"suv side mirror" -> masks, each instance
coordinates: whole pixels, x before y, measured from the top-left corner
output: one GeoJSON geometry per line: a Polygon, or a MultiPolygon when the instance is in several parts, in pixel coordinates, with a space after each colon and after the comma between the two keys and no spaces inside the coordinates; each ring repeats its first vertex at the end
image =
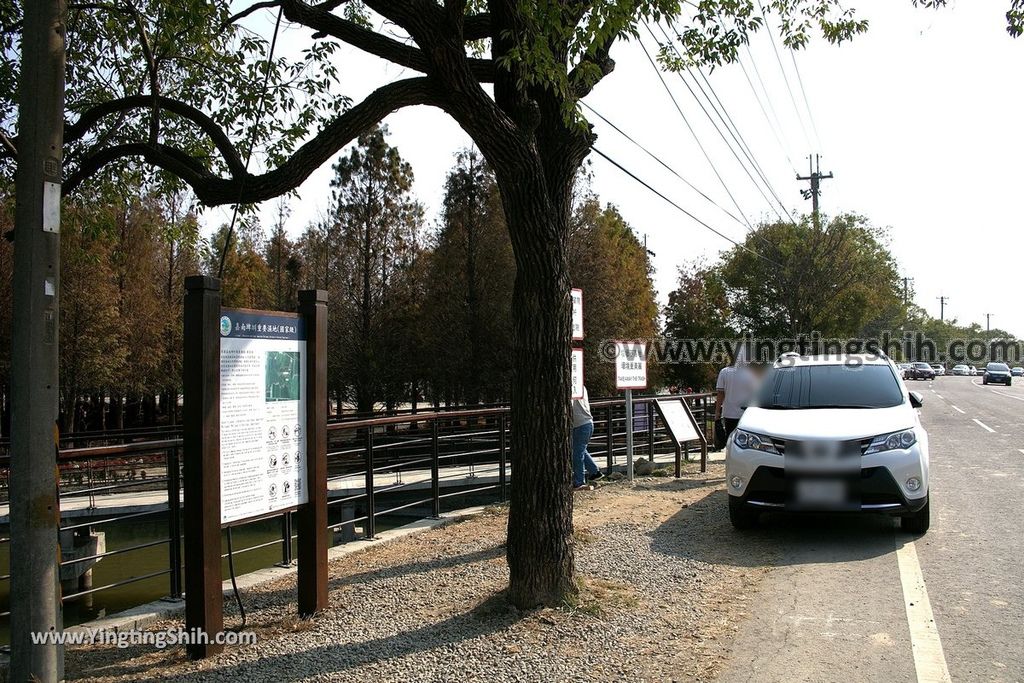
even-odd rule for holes
{"type": "Polygon", "coordinates": [[[910,403],[913,408],[921,408],[923,405],[923,398],[921,393],[914,391],[909,392],[910,403]]]}

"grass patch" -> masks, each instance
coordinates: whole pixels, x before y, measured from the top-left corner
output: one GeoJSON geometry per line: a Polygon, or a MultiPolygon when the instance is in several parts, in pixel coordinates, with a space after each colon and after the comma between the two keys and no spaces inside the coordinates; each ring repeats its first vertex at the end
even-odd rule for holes
{"type": "Polygon", "coordinates": [[[612,611],[635,607],[639,602],[634,588],[627,584],[594,577],[578,577],[577,582],[579,589],[577,595],[567,599],[564,608],[575,613],[581,613],[598,618],[602,617],[612,611]]]}

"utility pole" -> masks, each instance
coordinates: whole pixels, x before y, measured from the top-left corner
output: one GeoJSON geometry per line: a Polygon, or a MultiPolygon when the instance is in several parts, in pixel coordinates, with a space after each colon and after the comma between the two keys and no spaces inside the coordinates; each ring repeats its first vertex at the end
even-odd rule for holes
{"type": "Polygon", "coordinates": [[[986,329],[987,333],[991,333],[990,319],[993,314],[989,313],[985,313],[986,319],[986,329]]]}
{"type": "Polygon", "coordinates": [[[903,301],[905,308],[909,302],[909,284],[913,282],[914,278],[907,277],[903,277],[903,301]]]}
{"type": "Polygon", "coordinates": [[[940,302],[940,321],[944,322],[944,308],[950,297],[945,296],[941,296],[937,298],[940,302]]]}
{"type": "Polygon", "coordinates": [[[12,442],[10,463],[11,573],[11,662],[9,680],[61,681],[64,677],[63,648],[56,643],[34,644],[31,635],[62,632],[63,622],[59,584],[59,508],[57,470],[58,360],[60,208],[64,111],[66,0],[38,0],[24,3],[20,97],[18,120],[12,338],[12,442]]]}
{"type": "Polygon", "coordinates": [[[820,186],[821,180],[830,179],[834,177],[832,173],[822,174],[820,170],[820,155],[808,156],[810,167],[810,171],[808,176],[803,176],[797,175],[797,180],[804,181],[810,181],[810,190],[800,190],[803,198],[812,200],[812,214],[814,223],[816,228],[820,228],[819,199],[821,193],[820,186]]]}

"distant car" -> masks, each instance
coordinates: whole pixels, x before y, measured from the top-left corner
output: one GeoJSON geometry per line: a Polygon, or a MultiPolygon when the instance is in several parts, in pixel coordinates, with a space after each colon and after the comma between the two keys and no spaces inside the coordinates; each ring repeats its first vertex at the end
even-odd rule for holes
{"type": "Polygon", "coordinates": [[[968,370],[968,374],[971,376],[975,376],[979,374],[978,369],[973,366],[967,366],[968,370]]]}
{"type": "Polygon", "coordinates": [[[952,375],[963,376],[967,376],[970,374],[970,370],[968,366],[963,364],[958,364],[953,367],[951,373],[952,375]]]}
{"type": "Polygon", "coordinates": [[[897,367],[900,373],[901,378],[907,379],[907,373],[911,367],[911,363],[901,363],[897,365],[897,367]]]}
{"type": "Polygon", "coordinates": [[[1010,368],[1004,363],[993,362],[986,365],[983,377],[983,384],[1000,383],[1010,386],[1012,382],[1012,376],[1010,368]]]}
{"type": "Polygon", "coordinates": [[[1011,369],[1011,375],[1015,377],[1024,376],[1024,367],[1020,367],[1018,366],[1011,369]]]}
{"type": "Polygon", "coordinates": [[[906,372],[905,379],[923,380],[933,380],[936,375],[935,371],[927,362],[914,362],[906,372]]]}
{"type": "Polygon", "coordinates": [[[943,376],[946,374],[945,367],[941,364],[936,363],[931,365],[932,368],[935,372],[935,376],[943,376]]]}

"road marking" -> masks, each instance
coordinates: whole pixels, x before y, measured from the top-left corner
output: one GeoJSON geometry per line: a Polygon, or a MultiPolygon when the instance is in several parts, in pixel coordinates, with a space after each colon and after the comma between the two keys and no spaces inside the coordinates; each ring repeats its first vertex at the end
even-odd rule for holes
{"type": "Polygon", "coordinates": [[[954,405],[951,406],[960,413],[965,415],[965,411],[954,405]]]}
{"type": "Polygon", "coordinates": [[[918,683],[945,683],[951,681],[940,638],[934,618],[914,542],[908,539],[904,544],[897,548],[896,552],[910,634],[915,667],[918,683]]]}
{"type": "Polygon", "coordinates": [[[993,393],[1012,398],[1016,400],[1024,401],[1024,397],[1022,397],[992,389],[994,390],[991,390],[993,393]]]}
{"type": "Polygon", "coordinates": [[[1022,453],[1024,453],[1024,449],[1017,449],[1022,453]]]}
{"type": "Polygon", "coordinates": [[[991,433],[995,433],[995,430],[989,427],[978,419],[974,418],[973,421],[980,426],[986,430],[991,433]]]}
{"type": "Polygon", "coordinates": [[[943,399],[942,395],[936,393],[936,397],[940,399],[943,399]]]}

